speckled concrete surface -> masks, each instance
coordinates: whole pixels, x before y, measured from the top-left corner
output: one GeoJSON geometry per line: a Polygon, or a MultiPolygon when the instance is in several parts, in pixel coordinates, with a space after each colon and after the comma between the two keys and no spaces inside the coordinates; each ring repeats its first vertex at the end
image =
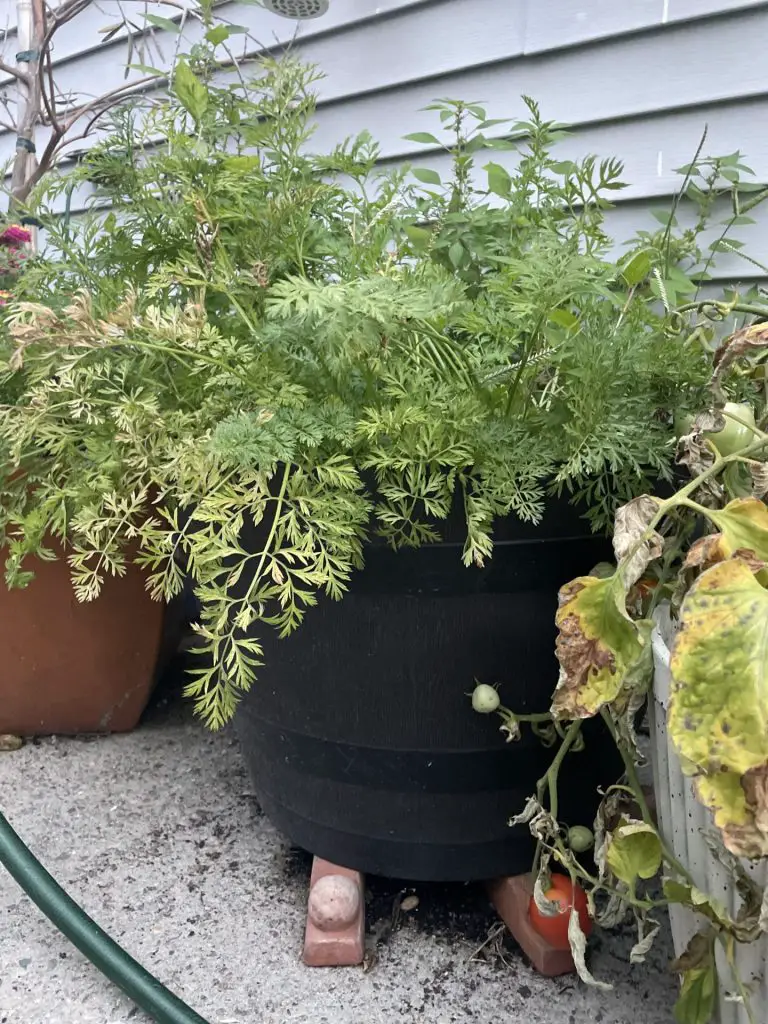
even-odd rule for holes
{"type": "MultiPolygon", "coordinates": [[[[629,938],[597,937],[593,962],[595,973],[617,985],[613,993],[598,993],[568,979],[547,981],[534,974],[510,942],[505,961],[471,962],[472,954],[495,921],[479,887],[416,886],[420,904],[380,949],[376,965],[365,974],[361,969],[312,970],[300,964],[309,860],[274,831],[254,803],[233,736],[207,734],[173,703],[155,708],[134,735],[93,740],[44,740],[0,756],[0,806],[26,842],[70,893],[129,951],[213,1024],[450,1024],[592,1024],[669,1024],[675,984],[663,968],[668,949],[660,948],[648,965],[630,969],[625,962],[629,938]]],[[[146,1019],[57,933],[0,868],[0,1024],[145,1024],[146,1019]]],[[[368,911],[369,929],[388,916],[398,888],[391,882],[372,880],[368,911]]]]}

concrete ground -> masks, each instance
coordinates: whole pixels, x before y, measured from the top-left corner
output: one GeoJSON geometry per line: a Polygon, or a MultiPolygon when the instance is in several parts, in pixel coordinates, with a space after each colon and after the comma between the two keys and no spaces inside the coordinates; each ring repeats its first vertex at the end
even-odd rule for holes
{"type": "MultiPolygon", "coordinates": [[[[615,984],[612,993],[590,990],[571,978],[546,981],[532,971],[511,940],[490,944],[488,959],[472,957],[496,922],[480,886],[413,886],[420,903],[379,948],[373,968],[308,969],[300,961],[310,860],[273,829],[256,805],[232,734],[208,735],[175,700],[165,697],[151,709],[141,727],[131,735],[94,739],[47,739],[29,743],[18,752],[0,753],[0,808],[36,855],[79,903],[127,950],[213,1024],[467,1024],[471,1021],[491,1024],[668,1024],[675,995],[675,981],[665,970],[670,948],[662,942],[647,965],[630,968],[626,962],[631,936],[597,935],[592,939],[594,974],[615,984]]],[[[61,936],[0,867],[0,1024],[144,1024],[148,1020],[61,936]]],[[[385,880],[370,879],[368,929],[381,936],[401,886],[385,880]]]]}

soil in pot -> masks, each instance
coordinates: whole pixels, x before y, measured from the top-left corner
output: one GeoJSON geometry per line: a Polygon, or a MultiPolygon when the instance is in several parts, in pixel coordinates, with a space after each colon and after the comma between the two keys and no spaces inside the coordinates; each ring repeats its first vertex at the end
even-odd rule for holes
{"type": "Polygon", "coordinates": [[[64,556],[52,562],[37,562],[35,578],[25,590],[10,590],[0,585],[0,733],[35,735],[128,731],[137,724],[155,681],[163,634],[164,606],[150,599],[142,572],[131,565],[122,578],[107,577],[100,598],[90,603],[77,602],[64,556]]]}
{"type": "MultiPolygon", "coordinates": [[[[526,730],[520,743],[506,744],[496,717],[472,713],[469,696],[476,680],[499,685],[503,703],[521,713],[547,710],[557,676],[554,617],[559,586],[611,554],[604,539],[591,536],[586,525],[569,505],[557,502],[536,528],[511,519],[499,525],[493,558],[483,570],[462,566],[463,523],[450,525],[444,543],[396,553],[374,544],[366,551],[366,569],[354,575],[350,593],[340,602],[322,600],[295,634],[281,641],[262,628],[258,634],[265,647],[265,666],[236,714],[236,726],[261,804],[274,823],[297,845],[334,862],[371,873],[415,880],[474,880],[528,871],[533,849],[527,827],[508,828],[508,818],[520,809],[551,761],[551,752],[526,730]]],[[[620,772],[613,747],[596,722],[586,724],[586,750],[570,755],[560,779],[561,819],[569,824],[591,823],[599,801],[597,786],[615,781],[620,772]]]]}

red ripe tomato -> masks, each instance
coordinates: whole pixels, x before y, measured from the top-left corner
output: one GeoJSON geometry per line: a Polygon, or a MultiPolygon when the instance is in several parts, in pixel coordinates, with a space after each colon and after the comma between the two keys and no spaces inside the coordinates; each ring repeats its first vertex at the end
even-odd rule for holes
{"type": "Polygon", "coordinates": [[[589,915],[586,895],[579,885],[573,886],[570,878],[561,874],[553,873],[551,877],[551,887],[545,894],[547,899],[559,905],[560,911],[555,917],[545,916],[538,908],[532,896],[529,905],[529,917],[534,928],[553,948],[564,950],[569,949],[568,928],[571,908],[575,906],[582,930],[587,937],[591,933],[593,924],[589,915]]]}

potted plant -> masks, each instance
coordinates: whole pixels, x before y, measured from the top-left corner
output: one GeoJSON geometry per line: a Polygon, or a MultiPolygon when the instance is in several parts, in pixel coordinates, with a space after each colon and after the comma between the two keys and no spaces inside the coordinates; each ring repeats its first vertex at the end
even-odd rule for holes
{"type": "MultiPolygon", "coordinates": [[[[20,735],[128,730],[134,726],[144,708],[155,677],[163,618],[162,607],[149,599],[141,572],[135,566],[127,567],[123,579],[106,581],[103,598],[98,604],[81,604],[71,584],[69,570],[60,541],[47,535],[50,525],[47,513],[37,503],[35,478],[22,459],[12,462],[7,444],[0,444],[0,500],[3,506],[0,540],[9,576],[18,586],[14,589],[0,588],[0,638],[4,652],[0,699],[0,732],[20,735]],[[33,575],[17,568],[32,546],[37,557],[34,585],[28,587],[33,575]],[[18,532],[23,523],[24,539],[18,532]]],[[[0,232],[0,304],[8,306],[29,257],[30,230],[23,225],[8,223],[0,232]]],[[[6,414],[23,391],[23,381],[15,374],[0,382],[0,397],[6,414]]]]}
{"type": "MultiPolygon", "coordinates": [[[[668,497],[641,495],[618,510],[614,538],[616,565],[563,586],[557,615],[560,676],[551,711],[566,739],[522,816],[539,838],[537,914],[553,912],[542,897],[551,869],[567,872],[573,884],[586,888],[592,915],[610,925],[632,913],[639,931],[631,959],[642,961],[658,931],[658,911],[669,906],[681,985],[674,1019],[681,1024],[754,1024],[768,1015],[765,965],[768,954],[767,818],[765,777],[768,752],[765,726],[768,607],[767,411],[765,394],[766,312],[760,305],[735,301],[693,303],[694,333],[739,311],[754,319],[715,347],[710,402],[698,416],[681,418],[677,460],[690,470],[691,479],[668,497]],[[579,736],[584,720],[601,716],[614,737],[627,771],[624,783],[609,789],[596,820],[594,866],[589,863],[582,829],[567,831],[557,810],[557,780],[565,749],[579,736]],[[655,815],[639,782],[636,724],[647,699],[650,703],[655,815]],[[662,870],[662,892],[651,880],[662,870]]],[[[570,914],[569,936],[581,977],[594,984],[584,961],[584,935],[577,914],[570,914]]],[[[517,728],[514,713],[499,709],[507,728],[517,728]]],[[[682,330],[685,320],[677,315],[670,326],[682,330]]]]}
{"type": "MultiPolygon", "coordinates": [[[[11,314],[12,365],[24,372],[22,394],[0,423],[15,464],[35,467],[34,513],[71,545],[70,565],[80,597],[96,597],[103,572],[119,572],[132,560],[148,571],[154,596],[170,598],[191,578],[200,605],[198,662],[187,689],[204,721],[216,729],[234,716],[264,807],[294,840],[322,856],[364,869],[414,877],[482,877],[518,870],[529,854],[527,836],[504,829],[505,811],[545,768],[546,753],[537,740],[525,741],[515,756],[464,713],[473,675],[501,681],[532,714],[542,709],[553,664],[551,622],[556,584],[601,559],[605,542],[582,519],[586,509],[596,527],[609,521],[616,498],[671,473],[671,404],[695,408],[707,376],[702,349],[670,340],[646,282],[653,269],[644,248],[615,263],[602,217],[621,170],[615,161],[558,164],[549,151],[561,131],[532,106],[528,123],[486,139],[491,123],[476,104],[444,103],[437,112],[452,133],[453,174],[445,186],[426,168],[414,172],[426,189],[410,184],[406,171],[380,172],[375,145],[366,133],[325,155],[310,154],[315,71],[288,61],[266,64],[255,82],[224,87],[210,82],[211,49],[203,46],[177,64],[171,99],[140,118],[124,110],[110,135],[58,189],[88,178],[115,210],[97,209],[79,234],[51,221],[57,257],[39,261],[27,280],[30,294],[50,293],[47,303],[18,303],[11,314]],[[512,131],[525,132],[518,171],[490,163],[478,183],[472,155],[486,144],[509,148],[512,131]]],[[[573,815],[591,814],[597,784],[609,773],[598,725],[563,798],[573,815]]],[[[37,549],[31,520],[19,524],[25,550],[37,549]]]]}

